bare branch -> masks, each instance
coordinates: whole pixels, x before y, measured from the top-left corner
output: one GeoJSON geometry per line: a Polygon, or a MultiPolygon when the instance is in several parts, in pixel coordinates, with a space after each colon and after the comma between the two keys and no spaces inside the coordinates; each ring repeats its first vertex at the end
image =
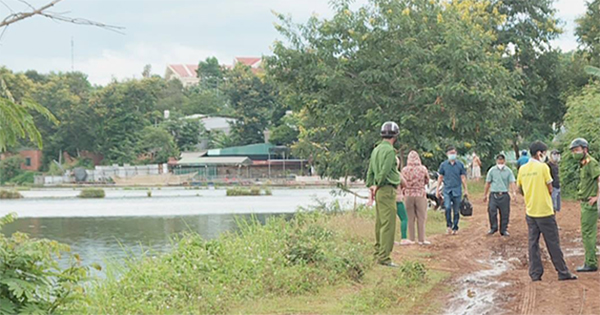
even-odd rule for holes
{"type": "MultiPolygon", "coordinates": [[[[123,27],[105,24],[103,23],[81,18],[77,18],[66,16],[68,12],[60,13],[47,11],[63,0],[53,0],[49,3],[36,9],[25,0],[18,0],[32,9],[28,12],[19,12],[15,13],[11,10],[12,13],[6,17],[0,24],[0,29],[4,28],[1,33],[3,34],[8,26],[19,21],[38,15],[54,20],[75,24],[93,26],[110,30],[122,34],[124,33],[120,31],[124,29],[123,27]]],[[[0,2],[9,8],[2,0],[0,2]]]]}

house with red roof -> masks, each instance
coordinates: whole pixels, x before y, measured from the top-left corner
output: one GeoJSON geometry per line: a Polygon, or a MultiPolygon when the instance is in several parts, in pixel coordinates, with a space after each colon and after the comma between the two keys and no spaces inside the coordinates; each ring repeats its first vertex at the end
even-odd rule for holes
{"type": "Polygon", "coordinates": [[[165,80],[177,79],[182,82],[183,86],[190,86],[198,83],[199,79],[196,71],[198,67],[198,64],[168,64],[165,74],[165,80]]]}
{"type": "MultiPolygon", "coordinates": [[[[181,81],[184,86],[190,86],[198,83],[199,79],[196,71],[198,67],[198,64],[168,64],[165,74],[165,80],[177,79],[181,81]]],[[[223,65],[224,68],[231,69],[235,64],[241,63],[245,65],[250,67],[254,73],[258,73],[262,71],[261,65],[262,63],[262,57],[235,57],[233,61],[233,65],[223,65]]]]}

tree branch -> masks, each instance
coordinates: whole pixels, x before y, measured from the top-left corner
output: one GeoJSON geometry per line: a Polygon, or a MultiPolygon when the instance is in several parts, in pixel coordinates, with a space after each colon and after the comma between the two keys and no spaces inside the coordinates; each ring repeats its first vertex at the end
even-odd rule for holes
{"type": "Polygon", "coordinates": [[[124,29],[123,27],[110,25],[81,18],[75,18],[66,16],[62,13],[49,12],[48,10],[63,0],[54,0],[36,9],[25,0],[18,0],[32,9],[28,12],[13,12],[4,18],[0,24],[0,29],[4,27],[4,31],[10,25],[28,18],[35,16],[41,16],[55,20],[74,24],[94,26],[107,29],[119,33],[123,34],[120,30],[124,29]]]}

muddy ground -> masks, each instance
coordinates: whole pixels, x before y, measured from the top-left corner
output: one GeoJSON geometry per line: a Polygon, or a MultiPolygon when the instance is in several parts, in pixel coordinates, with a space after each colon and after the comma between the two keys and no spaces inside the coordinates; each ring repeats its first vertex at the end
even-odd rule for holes
{"type": "MultiPolygon", "coordinates": [[[[527,244],[527,226],[525,220],[525,210],[522,196],[512,202],[509,230],[511,237],[502,237],[497,233],[491,237],[486,234],[489,229],[487,206],[480,197],[472,201],[474,206],[474,217],[461,219],[469,222],[468,227],[460,230],[459,234],[454,236],[438,235],[430,238],[433,244],[429,248],[409,247],[396,247],[394,251],[394,259],[398,261],[414,255],[415,251],[426,251],[431,253],[426,263],[430,268],[450,272],[452,275],[445,288],[431,293],[431,298],[439,301],[439,296],[445,296],[447,301],[442,307],[442,311],[451,314],[600,314],[600,272],[579,274],[579,281],[558,281],[556,273],[545,248],[545,244],[541,241],[545,271],[543,281],[532,283],[528,275],[527,244]]],[[[564,202],[562,211],[556,216],[560,229],[561,245],[569,267],[575,274],[575,269],[583,263],[583,251],[580,232],[580,208],[577,202],[564,202]]]]}

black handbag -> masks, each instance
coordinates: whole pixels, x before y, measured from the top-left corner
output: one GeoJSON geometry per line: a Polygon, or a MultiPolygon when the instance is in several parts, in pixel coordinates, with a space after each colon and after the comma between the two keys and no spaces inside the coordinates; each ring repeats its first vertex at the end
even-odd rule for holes
{"type": "Polygon", "coordinates": [[[473,212],[473,207],[469,200],[468,200],[467,196],[464,196],[462,200],[460,208],[460,212],[461,216],[466,216],[464,217],[472,216],[473,212]]]}

